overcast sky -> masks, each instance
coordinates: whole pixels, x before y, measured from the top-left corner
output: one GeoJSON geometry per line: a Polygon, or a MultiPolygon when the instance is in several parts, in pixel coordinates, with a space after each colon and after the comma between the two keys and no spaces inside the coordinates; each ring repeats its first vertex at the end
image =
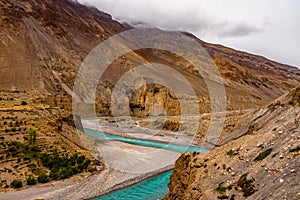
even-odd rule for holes
{"type": "Polygon", "coordinates": [[[95,6],[100,10],[110,13],[114,19],[131,23],[142,22],[157,27],[190,32],[194,34],[204,41],[220,44],[244,51],[262,55],[273,60],[300,67],[300,1],[296,0],[209,0],[125,0],[79,0],[79,2],[95,6]]]}

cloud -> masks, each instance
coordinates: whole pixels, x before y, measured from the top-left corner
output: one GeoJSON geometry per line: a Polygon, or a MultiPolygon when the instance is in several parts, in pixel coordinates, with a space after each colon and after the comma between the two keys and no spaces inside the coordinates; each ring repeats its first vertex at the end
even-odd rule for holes
{"type": "Polygon", "coordinates": [[[223,37],[243,37],[258,33],[262,32],[264,30],[261,28],[259,28],[253,25],[250,25],[242,23],[238,22],[240,23],[229,24],[226,26],[220,29],[217,35],[217,36],[222,38],[223,37]]]}
{"type": "Polygon", "coordinates": [[[259,32],[260,29],[252,25],[247,25],[244,21],[234,22],[230,22],[226,19],[222,19],[210,13],[208,13],[206,9],[196,1],[188,0],[190,3],[182,2],[177,2],[169,0],[160,1],[156,0],[149,1],[143,0],[131,0],[130,2],[122,0],[103,0],[99,1],[93,0],[82,0],[79,2],[91,4],[102,10],[108,12],[114,16],[118,21],[125,22],[134,26],[152,26],[177,31],[187,31],[195,33],[208,34],[206,33],[214,34],[218,37],[241,37],[259,32]]]}
{"type": "Polygon", "coordinates": [[[191,32],[199,38],[208,42],[217,43],[241,50],[263,55],[278,61],[300,66],[300,62],[298,54],[300,45],[300,28],[299,24],[300,14],[299,10],[300,6],[299,1],[295,0],[281,1],[283,0],[267,0],[263,1],[259,0],[244,1],[236,0],[209,0],[204,1],[194,0],[177,1],[171,0],[77,0],[81,3],[85,3],[95,6],[100,10],[111,14],[114,18],[120,21],[141,26],[153,26],[166,29],[191,32]]]}

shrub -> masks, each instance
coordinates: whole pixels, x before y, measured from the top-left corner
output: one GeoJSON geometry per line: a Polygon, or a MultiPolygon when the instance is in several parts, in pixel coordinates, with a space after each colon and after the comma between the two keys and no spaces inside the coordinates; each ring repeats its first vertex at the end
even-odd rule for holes
{"type": "Polygon", "coordinates": [[[43,173],[39,175],[38,178],[38,182],[41,183],[45,183],[49,182],[49,176],[47,174],[43,173]]]}
{"type": "Polygon", "coordinates": [[[273,149],[271,148],[272,149],[267,149],[267,150],[259,154],[254,160],[256,162],[263,160],[265,158],[270,155],[273,149]]]}
{"type": "Polygon", "coordinates": [[[255,179],[254,178],[247,180],[247,174],[245,174],[241,176],[237,183],[237,187],[238,186],[242,188],[243,194],[244,197],[248,197],[255,193],[256,192],[253,182],[254,184],[255,179]]]}
{"type": "Polygon", "coordinates": [[[78,167],[81,171],[86,170],[89,165],[90,165],[91,161],[91,160],[88,159],[86,160],[82,163],[78,165],[78,167]]]}
{"type": "Polygon", "coordinates": [[[60,178],[63,179],[71,177],[73,174],[74,176],[74,174],[71,168],[63,168],[60,173],[60,178]]]}
{"type": "Polygon", "coordinates": [[[16,188],[21,188],[23,185],[21,180],[13,180],[11,183],[11,187],[16,188]]]}
{"type": "Polygon", "coordinates": [[[42,164],[50,170],[51,170],[50,175],[49,173],[50,178],[54,180],[59,179],[63,179],[68,178],[73,175],[81,172],[87,169],[91,162],[91,160],[90,160],[83,155],[78,157],[77,153],[73,154],[70,158],[66,153],[62,156],[60,156],[57,150],[53,150],[52,154],[44,153],[40,154],[39,157],[42,162],[42,164]]]}
{"type": "Polygon", "coordinates": [[[60,175],[58,171],[59,170],[53,169],[52,169],[49,175],[49,176],[52,180],[56,180],[60,179],[60,175]]]}
{"type": "Polygon", "coordinates": [[[80,171],[77,167],[73,166],[70,168],[72,170],[73,174],[76,174],[80,172],[80,171]]]}
{"type": "Polygon", "coordinates": [[[225,193],[227,189],[227,187],[220,185],[214,190],[217,192],[221,194],[225,193]]]}
{"type": "Polygon", "coordinates": [[[230,156],[231,157],[235,155],[235,150],[233,149],[231,149],[227,151],[226,154],[230,156]]]}
{"type": "Polygon", "coordinates": [[[27,179],[27,185],[35,185],[37,182],[34,176],[29,176],[27,179]]]}
{"type": "Polygon", "coordinates": [[[81,156],[77,158],[77,163],[80,164],[84,162],[85,161],[85,157],[86,156],[82,155],[81,156]]]}
{"type": "Polygon", "coordinates": [[[276,154],[275,152],[272,156],[272,158],[276,157],[279,153],[278,151],[276,154]]]}

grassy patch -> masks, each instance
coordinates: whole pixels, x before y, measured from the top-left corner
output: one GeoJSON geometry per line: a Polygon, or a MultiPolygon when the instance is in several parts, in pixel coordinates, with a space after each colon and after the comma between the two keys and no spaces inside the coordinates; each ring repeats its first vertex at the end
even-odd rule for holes
{"type": "Polygon", "coordinates": [[[271,153],[273,149],[271,148],[269,149],[268,149],[265,151],[259,154],[254,160],[256,162],[260,161],[264,159],[271,154],[271,153]]]}
{"type": "Polygon", "coordinates": [[[276,157],[279,153],[278,151],[276,154],[275,152],[272,156],[272,158],[276,157]]]}
{"type": "Polygon", "coordinates": [[[228,188],[222,185],[220,185],[213,191],[215,191],[221,194],[225,193],[227,189],[228,188]]]}

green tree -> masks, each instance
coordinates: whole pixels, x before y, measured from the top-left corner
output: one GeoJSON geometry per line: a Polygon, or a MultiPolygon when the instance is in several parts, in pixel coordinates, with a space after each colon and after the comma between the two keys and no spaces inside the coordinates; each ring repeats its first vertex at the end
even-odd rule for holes
{"type": "Polygon", "coordinates": [[[11,187],[16,188],[21,188],[23,185],[21,180],[13,180],[11,183],[11,187]]]}
{"type": "Polygon", "coordinates": [[[47,174],[43,173],[39,175],[38,178],[38,182],[41,183],[45,183],[49,182],[49,176],[47,174]]]}
{"type": "Polygon", "coordinates": [[[27,185],[35,185],[37,182],[34,176],[29,176],[27,179],[27,185]]]}
{"type": "Polygon", "coordinates": [[[49,176],[52,180],[56,180],[60,179],[60,176],[59,172],[56,168],[52,168],[54,169],[51,169],[51,171],[49,175],[49,176]]]}

